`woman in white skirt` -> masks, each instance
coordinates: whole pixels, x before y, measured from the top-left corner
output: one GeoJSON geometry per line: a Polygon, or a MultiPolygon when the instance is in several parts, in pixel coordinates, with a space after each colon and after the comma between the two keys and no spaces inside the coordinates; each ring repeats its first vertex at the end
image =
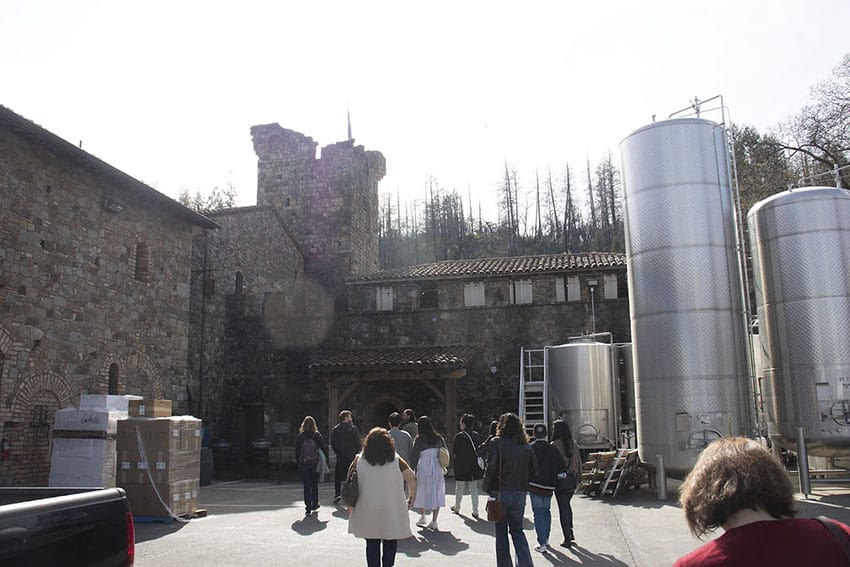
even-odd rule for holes
{"type": "Polygon", "coordinates": [[[399,540],[412,537],[408,508],[417,491],[415,475],[406,462],[396,454],[393,441],[387,430],[377,427],[371,430],[367,436],[362,451],[351,463],[349,474],[356,468],[359,494],[356,505],[350,509],[348,531],[357,537],[366,538],[367,567],[393,566],[399,540]],[[403,485],[407,480],[410,497],[406,502],[403,485]]]}
{"type": "Polygon", "coordinates": [[[438,531],[437,520],[440,508],[445,506],[445,480],[443,470],[439,460],[439,452],[441,447],[446,447],[446,443],[443,437],[435,431],[428,416],[421,416],[418,421],[418,434],[415,440],[411,457],[411,465],[415,467],[418,487],[413,505],[420,513],[420,517],[416,524],[438,531]],[[430,524],[425,516],[429,512],[432,514],[430,524]]]}

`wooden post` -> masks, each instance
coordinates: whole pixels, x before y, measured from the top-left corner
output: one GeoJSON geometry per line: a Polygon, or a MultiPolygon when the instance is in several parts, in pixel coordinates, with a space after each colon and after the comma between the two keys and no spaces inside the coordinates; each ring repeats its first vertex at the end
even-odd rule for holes
{"type": "Polygon", "coordinates": [[[458,414],[457,409],[457,396],[456,381],[453,379],[445,379],[445,394],[447,425],[447,442],[451,443],[457,431],[458,414]]]}
{"type": "Polygon", "coordinates": [[[328,427],[327,431],[329,436],[332,429],[336,424],[338,420],[338,386],[336,382],[332,380],[327,382],[328,392],[328,427]]]}

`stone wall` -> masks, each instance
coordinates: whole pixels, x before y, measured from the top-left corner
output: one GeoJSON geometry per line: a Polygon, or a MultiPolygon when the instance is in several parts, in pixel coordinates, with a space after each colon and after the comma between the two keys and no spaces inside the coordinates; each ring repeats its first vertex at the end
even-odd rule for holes
{"type": "Polygon", "coordinates": [[[116,393],[152,395],[173,399],[176,411],[186,410],[186,363],[188,343],[189,257],[193,226],[108,177],[0,128],[0,421],[3,435],[14,443],[10,460],[0,462],[0,484],[47,484],[50,431],[57,408],[77,403],[81,393],[108,393],[111,368],[116,393]],[[121,212],[110,212],[102,206],[107,196],[123,204],[121,212]]]}
{"type": "Polygon", "coordinates": [[[322,147],[320,159],[316,157],[317,144],[313,139],[275,124],[253,126],[251,131],[258,159],[258,205],[274,205],[304,251],[307,271],[325,286],[333,296],[344,299],[344,279],[351,274],[375,272],[378,268],[378,183],[385,174],[385,158],[378,152],[365,150],[350,140],[322,147]]]}
{"type": "Polygon", "coordinates": [[[319,283],[305,273],[305,264],[298,245],[291,237],[276,208],[270,205],[226,210],[209,214],[222,228],[197,238],[193,247],[190,364],[194,397],[199,405],[199,413],[213,421],[216,436],[231,441],[237,454],[244,455],[247,442],[269,433],[267,426],[276,422],[298,423],[303,416],[302,401],[321,398],[307,378],[304,354],[323,345],[336,322],[333,300],[319,283]],[[263,419],[250,417],[253,413],[261,414],[263,419]]]}
{"type": "MultiPolygon", "coordinates": [[[[510,278],[475,278],[467,281],[484,281],[487,305],[479,307],[463,307],[463,279],[441,280],[436,282],[439,299],[438,308],[419,308],[418,301],[420,287],[416,282],[368,283],[349,283],[349,309],[345,335],[340,337],[340,347],[367,347],[405,345],[433,345],[469,344],[479,347],[479,354],[468,368],[468,375],[458,381],[458,411],[475,413],[485,430],[490,418],[506,411],[517,411],[521,349],[537,349],[547,346],[567,343],[569,337],[592,333],[594,313],[597,332],[612,332],[614,342],[630,342],[629,309],[627,296],[621,295],[613,299],[604,297],[602,286],[598,286],[592,303],[587,282],[592,279],[602,283],[605,274],[617,273],[620,293],[625,291],[625,267],[614,270],[564,274],[579,277],[581,294],[578,301],[557,302],[554,287],[555,275],[533,277],[518,275],[512,279],[532,279],[534,303],[515,305],[508,304],[510,278]],[[375,311],[376,288],[390,286],[397,301],[392,311],[375,311]]],[[[399,398],[419,414],[433,414],[437,423],[443,424],[442,407],[427,387],[405,384],[399,398]]],[[[378,383],[362,388],[352,396],[351,403],[370,409],[373,400],[386,394],[389,383],[378,383]]],[[[425,286],[434,286],[430,280],[425,286]]]]}

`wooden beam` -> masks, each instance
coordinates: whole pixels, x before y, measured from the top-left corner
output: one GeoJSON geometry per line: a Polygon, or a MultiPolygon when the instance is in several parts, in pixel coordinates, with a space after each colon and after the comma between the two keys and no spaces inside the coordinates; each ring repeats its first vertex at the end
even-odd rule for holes
{"type": "MultiPolygon", "coordinates": [[[[352,392],[359,387],[363,383],[358,381],[353,383],[348,386],[339,397],[338,404],[341,405],[352,392]]],[[[338,407],[335,411],[338,413],[340,410],[338,407]]]]}
{"type": "Polygon", "coordinates": [[[446,403],[446,398],[444,392],[435,386],[431,381],[427,380],[422,380],[422,382],[436,394],[440,401],[444,404],[446,403]]]}

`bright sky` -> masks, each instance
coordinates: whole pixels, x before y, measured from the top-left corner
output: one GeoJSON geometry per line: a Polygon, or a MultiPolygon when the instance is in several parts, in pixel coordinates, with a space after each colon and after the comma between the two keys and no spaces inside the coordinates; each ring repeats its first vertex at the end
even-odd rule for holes
{"type": "Polygon", "coordinates": [[[634,129],[688,105],[691,100],[722,94],[734,120],[766,131],[808,103],[811,85],[826,78],[850,45],[844,24],[850,20],[848,0],[715,1],[698,3],[675,1],[433,1],[418,3],[394,1],[180,1],[0,0],[0,103],[168,195],[232,183],[238,188],[238,205],[256,203],[256,162],[249,127],[273,122],[315,138],[320,147],[346,139],[346,108],[350,109],[354,139],[368,150],[381,150],[388,162],[381,192],[401,193],[402,201],[421,197],[429,175],[443,188],[453,188],[492,209],[506,160],[518,170],[521,187],[533,188],[535,169],[559,175],[568,161],[583,184],[586,156],[595,164],[611,149],[617,159],[619,142],[634,129]]]}

